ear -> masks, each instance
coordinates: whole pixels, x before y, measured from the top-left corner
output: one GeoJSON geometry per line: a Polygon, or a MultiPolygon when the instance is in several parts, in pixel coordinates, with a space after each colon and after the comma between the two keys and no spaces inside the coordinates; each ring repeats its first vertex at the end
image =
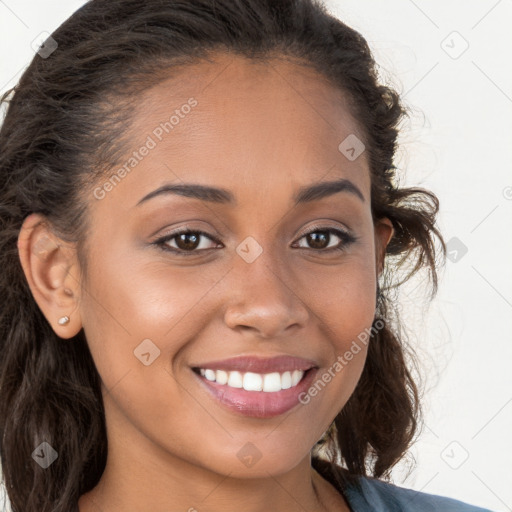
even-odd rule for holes
{"type": "Polygon", "coordinates": [[[377,277],[381,275],[384,265],[384,260],[387,246],[394,234],[394,229],[391,221],[387,218],[381,218],[376,223],[374,227],[375,234],[376,260],[376,269],[377,277]]]}
{"type": "Polygon", "coordinates": [[[17,246],[19,256],[24,273],[33,296],[42,312],[57,335],[62,338],[70,338],[74,336],[81,330],[82,326],[78,305],[80,288],[79,274],[74,247],[64,242],[52,232],[45,217],[40,214],[31,214],[24,221],[19,234],[17,246]],[[62,325],[57,321],[64,316],[69,316],[69,322],[62,325]]]}

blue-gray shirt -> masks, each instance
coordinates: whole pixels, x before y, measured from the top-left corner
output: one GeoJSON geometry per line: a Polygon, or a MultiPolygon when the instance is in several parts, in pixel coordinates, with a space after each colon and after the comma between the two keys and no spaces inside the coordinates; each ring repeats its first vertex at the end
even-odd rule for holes
{"type": "Polygon", "coordinates": [[[353,512],[491,512],[490,510],[470,505],[457,500],[403,488],[376,479],[360,477],[359,481],[360,487],[350,485],[343,489],[343,493],[353,512]]]}

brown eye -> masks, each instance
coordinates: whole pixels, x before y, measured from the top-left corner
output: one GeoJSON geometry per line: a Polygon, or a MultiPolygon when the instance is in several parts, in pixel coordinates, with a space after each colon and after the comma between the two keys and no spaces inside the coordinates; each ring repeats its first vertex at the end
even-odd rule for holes
{"type": "Polygon", "coordinates": [[[176,244],[179,249],[186,250],[192,250],[196,249],[199,244],[199,242],[201,235],[198,236],[196,233],[183,233],[174,237],[176,240],[176,244]]]}
{"type": "Polygon", "coordinates": [[[352,243],[356,241],[356,237],[344,231],[333,228],[317,228],[304,235],[300,240],[305,240],[307,245],[299,245],[300,248],[312,249],[318,252],[328,252],[342,250],[346,248],[352,243]],[[342,240],[337,243],[334,243],[334,245],[330,245],[332,241],[336,242],[336,238],[342,240]]]}
{"type": "Polygon", "coordinates": [[[153,242],[164,250],[172,252],[178,255],[193,255],[209,249],[213,248],[220,243],[210,235],[204,231],[186,229],[169,234],[153,242]]]}
{"type": "Polygon", "coordinates": [[[311,248],[318,249],[324,249],[329,246],[330,237],[330,233],[326,231],[317,231],[306,235],[307,242],[311,248]]]}

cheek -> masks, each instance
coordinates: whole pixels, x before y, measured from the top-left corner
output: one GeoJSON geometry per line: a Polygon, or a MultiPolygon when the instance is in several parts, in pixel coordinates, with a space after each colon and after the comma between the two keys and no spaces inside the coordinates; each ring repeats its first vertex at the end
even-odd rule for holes
{"type": "Polygon", "coordinates": [[[322,322],[326,329],[330,330],[330,338],[338,354],[345,352],[353,340],[357,339],[361,332],[372,325],[375,315],[376,286],[373,280],[369,280],[365,277],[355,276],[345,278],[344,282],[339,284],[339,288],[335,294],[337,299],[330,307],[322,318],[322,322]]]}
{"type": "Polygon", "coordinates": [[[307,292],[307,305],[314,313],[319,329],[323,330],[325,337],[331,341],[331,345],[339,352],[344,352],[348,343],[367,327],[371,326],[375,316],[376,298],[376,274],[370,258],[365,259],[354,256],[335,268],[325,269],[316,273],[314,279],[308,280],[301,285],[307,292]]]}
{"type": "Polygon", "coordinates": [[[328,342],[328,354],[312,384],[301,400],[305,404],[312,404],[308,407],[318,407],[322,410],[320,414],[329,424],[343,407],[353,392],[362,373],[375,317],[376,295],[376,275],[370,259],[354,259],[337,268],[339,271],[330,275],[316,276],[315,285],[308,288],[308,305],[314,310],[317,329],[328,342]]]}
{"type": "Polygon", "coordinates": [[[198,319],[202,318],[202,300],[217,280],[186,268],[169,269],[169,265],[137,260],[126,251],[116,251],[112,250],[102,258],[91,259],[90,269],[81,306],[81,313],[85,333],[95,363],[105,385],[109,388],[128,372],[143,373],[146,367],[145,362],[154,361],[151,365],[169,368],[169,361],[189,339],[194,337],[199,326],[198,319]],[[141,361],[141,356],[149,351],[150,355],[146,361],[141,361]]]}
{"type": "Polygon", "coordinates": [[[87,285],[89,292],[83,303],[84,329],[95,365],[108,394],[104,393],[105,408],[112,425],[127,425],[126,419],[139,430],[149,434],[164,428],[179,431],[184,423],[189,431],[198,419],[215,424],[198,402],[189,398],[188,382],[182,383],[183,373],[178,375],[174,371],[181,361],[183,348],[188,346],[188,342],[195,339],[208,321],[204,305],[205,297],[218,280],[214,277],[209,278],[188,268],[170,269],[169,265],[135,262],[121,256],[117,258],[103,258],[101,265],[92,264],[87,285]]]}

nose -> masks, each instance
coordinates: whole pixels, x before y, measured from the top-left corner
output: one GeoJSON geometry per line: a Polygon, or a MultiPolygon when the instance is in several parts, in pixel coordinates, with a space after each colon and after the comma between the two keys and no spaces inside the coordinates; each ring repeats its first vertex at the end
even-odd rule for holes
{"type": "Polygon", "coordinates": [[[301,290],[293,280],[293,276],[276,265],[272,265],[269,260],[262,255],[255,261],[249,264],[244,261],[238,261],[239,267],[232,273],[229,292],[230,296],[225,307],[224,320],[226,325],[231,329],[250,332],[252,337],[256,336],[262,339],[274,339],[296,334],[298,330],[306,326],[309,316],[308,310],[304,301],[305,290],[301,290]]]}

